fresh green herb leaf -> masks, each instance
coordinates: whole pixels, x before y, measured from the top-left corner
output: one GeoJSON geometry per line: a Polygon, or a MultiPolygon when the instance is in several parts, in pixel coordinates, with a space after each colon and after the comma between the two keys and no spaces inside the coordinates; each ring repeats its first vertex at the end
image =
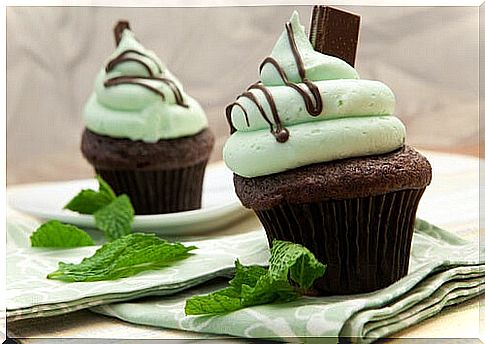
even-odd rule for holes
{"type": "Polygon", "coordinates": [[[73,211],[77,212],[81,214],[92,214],[103,207],[111,202],[111,199],[107,198],[105,195],[93,190],[89,189],[84,189],[71,200],[64,208],[73,211]]]}
{"type": "Polygon", "coordinates": [[[104,194],[106,195],[113,200],[116,198],[116,195],[112,189],[106,181],[104,181],[100,175],[96,175],[96,178],[99,184],[99,192],[104,194]]]}
{"type": "Polygon", "coordinates": [[[93,256],[85,258],[78,264],[71,264],[60,262],[58,270],[51,273],[47,276],[50,279],[61,280],[67,282],[77,282],[81,281],[85,282],[105,280],[111,280],[131,276],[143,271],[158,269],[168,266],[191,255],[190,251],[196,249],[195,245],[187,247],[180,243],[171,243],[157,237],[153,234],[133,233],[120,238],[104,245],[95,252],[93,256]]]}
{"type": "Polygon", "coordinates": [[[64,208],[73,211],[83,214],[92,214],[106,206],[115,200],[116,196],[111,188],[100,176],[96,176],[99,184],[99,191],[88,189],[84,189],[73,198],[64,208]]]}
{"type": "Polygon", "coordinates": [[[278,302],[287,302],[293,300],[298,297],[298,295],[294,288],[289,284],[287,280],[274,280],[270,275],[266,274],[259,279],[255,287],[253,288],[247,285],[243,285],[241,292],[242,303],[244,307],[248,307],[256,305],[278,302]]]}
{"type": "Polygon", "coordinates": [[[285,279],[289,276],[290,280],[298,284],[299,287],[304,291],[311,288],[315,279],[325,274],[326,266],[320,263],[310,251],[304,246],[286,241],[274,240],[272,244],[269,273],[273,279],[285,279]]]}
{"type": "Polygon", "coordinates": [[[243,266],[236,260],[236,271],[235,276],[229,283],[229,287],[204,296],[194,296],[186,301],[185,312],[188,315],[217,314],[221,314],[252,306],[276,302],[286,302],[294,299],[298,296],[293,287],[289,284],[287,280],[276,280],[271,278],[268,273],[267,269],[259,266],[243,266]]]}
{"type": "Polygon", "coordinates": [[[51,220],[41,225],[30,237],[32,247],[75,247],[95,245],[93,239],[84,231],[72,225],[62,223],[56,220],[51,220]]]}
{"type": "Polygon", "coordinates": [[[256,265],[249,266],[245,266],[241,264],[239,260],[235,260],[235,275],[233,279],[228,283],[233,287],[239,292],[241,291],[243,285],[248,285],[254,287],[257,283],[259,279],[267,273],[267,269],[264,267],[256,265]]]}
{"type": "Polygon", "coordinates": [[[203,296],[194,296],[186,301],[185,310],[186,315],[221,314],[252,306],[277,302],[287,302],[293,300],[312,286],[313,282],[324,274],[326,266],[320,263],[309,250],[300,245],[288,242],[275,240],[272,245],[269,269],[258,266],[244,266],[237,260],[235,264],[235,276],[229,283],[229,287],[203,296]],[[294,287],[292,283],[298,286],[294,287]]]}
{"type": "Polygon", "coordinates": [[[98,175],[97,178],[99,185],[99,190],[95,191],[90,189],[83,190],[72,199],[64,208],[83,214],[93,214],[95,219],[96,227],[105,232],[106,236],[110,241],[118,238],[131,232],[131,227],[134,217],[134,210],[130,201],[127,195],[116,196],[111,187],[98,175]]]}
{"type": "Polygon", "coordinates": [[[195,296],[186,301],[185,309],[186,315],[211,314],[217,314],[229,312],[244,308],[243,301],[241,295],[243,286],[254,287],[262,276],[267,275],[267,269],[260,266],[244,266],[237,259],[235,265],[235,276],[229,283],[229,287],[204,296],[195,296]]]}
{"type": "Polygon", "coordinates": [[[240,295],[234,288],[230,287],[202,296],[194,296],[187,300],[185,306],[185,315],[191,315],[216,314],[222,314],[238,310],[244,308],[240,295]]]}
{"type": "Polygon", "coordinates": [[[106,235],[109,240],[114,240],[130,233],[131,231],[131,225],[134,219],[134,211],[129,198],[127,195],[121,195],[109,204],[94,213],[95,222],[97,228],[105,232],[106,235]]]}

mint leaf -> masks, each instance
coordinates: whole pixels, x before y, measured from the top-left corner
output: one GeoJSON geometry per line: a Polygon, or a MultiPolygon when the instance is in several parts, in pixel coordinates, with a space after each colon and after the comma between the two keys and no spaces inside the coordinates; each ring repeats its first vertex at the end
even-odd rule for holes
{"type": "Polygon", "coordinates": [[[259,266],[245,266],[240,263],[238,259],[235,262],[235,276],[229,283],[230,287],[226,288],[204,296],[195,296],[187,300],[185,307],[185,312],[187,315],[210,314],[216,314],[225,313],[243,308],[244,308],[243,301],[241,297],[241,293],[243,286],[249,286],[254,287],[261,276],[265,275],[268,272],[266,268],[259,266]]]}
{"type": "Polygon", "coordinates": [[[170,265],[177,261],[187,258],[196,247],[192,246],[187,247],[180,243],[171,243],[157,237],[153,234],[133,233],[120,238],[104,245],[95,252],[93,256],[85,258],[78,264],[71,264],[60,262],[58,270],[49,274],[46,278],[69,282],[111,280],[131,276],[147,270],[159,269],[170,265]]]}
{"type": "Polygon", "coordinates": [[[289,285],[288,280],[274,280],[268,273],[259,279],[257,283],[253,288],[247,285],[243,285],[241,292],[242,303],[245,307],[276,302],[286,302],[294,299],[298,297],[298,295],[293,286],[289,285]]]}
{"type": "Polygon", "coordinates": [[[298,284],[301,289],[306,290],[311,288],[315,279],[325,274],[326,266],[320,263],[308,249],[304,246],[286,241],[274,240],[272,244],[269,273],[274,279],[285,279],[289,276],[292,281],[298,284]]]}
{"type": "Polygon", "coordinates": [[[238,310],[244,308],[241,301],[239,294],[234,288],[229,287],[209,294],[201,296],[194,296],[187,300],[185,306],[185,315],[191,315],[216,314],[222,314],[238,310]]]}
{"type": "Polygon", "coordinates": [[[89,189],[85,189],[78,193],[64,208],[73,211],[83,214],[93,214],[105,206],[109,204],[114,200],[115,200],[116,196],[111,188],[100,176],[96,176],[99,184],[99,191],[89,189]]]}
{"type": "Polygon", "coordinates": [[[277,280],[272,278],[268,273],[268,269],[260,266],[244,266],[237,259],[236,264],[236,273],[234,278],[228,283],[238,291],[241,297],[242,305],[246,306],[266,303],[281,300],[286,300],[288,297],[293,298],[294,291],[286,279],[277,280]],[[273,292],[268,293],[268,289],[273,292]]]}
{"type": "Polygon", "coordinates": [[[134,217],[134,211],[129,198],[127,195],[121,195],[113,201],[94,213],[95,222],[97,228],[105,232],[106,235],[109,240],[114,240],[130,233],[131,231],[131,227],[134,217]]]}
{"type": "Polygon", "coordinates": [[[112,189],[106,181],[104,181],[100,175],[96,175],[96,178],[99,184],[99,193],[101,193],[105,195],[113,200],[116,198],[116,195],[112,189]]]}
{"type": "Polygon", "coordinates": [[[51,220],[41,225],[30,237],[32,247],[75,247],[95,245],[94,241],[87,233],[73,225],[64,224],[56,220],[51,220]]]}
{"type": "Polygon", "coordinates": [[[285,280],[275,280],[270,277],[267,269],[259,266],[242,266],[237,259],[235,276],[229,283],[229,287],[220,290],[207,295],[192,297],[186,301],[185,310],[186,315],[221,314],[238,310],[243,308],[267,303],[288,301],[296,298],[297,294],[292,286],[285,280]]]}
{"type": "Polygon", "coordinates": [[[83,190],[74,197],[64,208],[83,214],[93,214],[95,219],[96,227],[105,232],[106,236],[110,241],[118,238],[131,232],[131,227],[134,217],[134,210],[130,201],[127,195],[122,195],[117,197],[109,185],[98,175],[97,178],[99,185],[99,190],[95,191],[90,189],[83,190]]]}
{"type": "Polygon", "coordinates": [[[326,266],[320,263],[309,250],[300,245],[288,242],[275,240],[271,252],[270,265],[269,269],[258,266],[244,266],[237,260],[235,264],[235,276],[229,283],[229,287],[204,296],[194,296],[186,301],[185,310],[186,315],[221,314],[252,306],[277,302],[287,302],[293,300],[311,287],[316,278],[320,277],[324,274],[326,266]],[[293,287],[292,283],[297,284],[298,288],[293,287]]]}
{"type": "Polygon", "coordinates": [[[245,266],[241,264],[239,260],[235,260],[235,275],[233,279],[228,283],[233,287],[239,292],[241,291],[243,285],[248,285],[254,287],[257,283],[260,278],[267,273],[267,269],[264,267],[255,265],[249,266],[245,266]]]}

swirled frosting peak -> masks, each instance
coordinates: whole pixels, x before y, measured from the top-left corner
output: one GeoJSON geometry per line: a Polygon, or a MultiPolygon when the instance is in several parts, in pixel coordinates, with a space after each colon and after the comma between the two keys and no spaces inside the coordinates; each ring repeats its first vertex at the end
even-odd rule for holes
{"type": "MultiPolygon", "coordinates": [[[[302,82],[301,76],[299,70],[298,62],[295,58],[291,42],[288,36],[292,34],[295,47],[301,57],[301,61],[304,66],[306,78],[313,81],[340,79],[358,79],[359,77],[355,69],[343,60],[332,56],[322,54],[314,50],[304,31],[304,27],[300,23],[298,13],[295,11],[287,25],[291,26],[291,31],[285,30],[280,36],[271,53],[270,57],[277,61],[282,70],[286,73],[289,81],[297,83],[302,82]]],[[[271,63],[266,63],[262,65],[260,73],[261,82],[267,86],[283,85],[284,84],[278,72],[271,63]]]]}
{"type": "Polygon", "coordinates": [[[294,12],[274,47],[270,56],[264,59],[260,67],[260,81],[253,84],[232,103],[226,107],[226,115],[231,127],[231,135],[225,145],[223,153],[226,165],[237,174],[244,177],[254,177],[276,173],[310,164],[352,157],[387,153],[404,145],[405,127],[399,119],[393,116],[395,101],[392,91],[381,82],[361,79],[354,68],[339,58],[323,54],[314,50],[299,21],[298,13],[294,12]]]}
{"type": "Polygon", "coordinates": [[[120,138],[126,138],[148,142],[155,142],[161,139],[169,139],[192,135],[196,134],[208,126],[207,119],[203,110],[196,100],[187,95],[178,79],[169,71],[155,53],[144,48],[135,37],[132,31],[127,28],[121,34],[121,38],[115,50],[97,76],[95,83],[95,88],[84,108],[84,119],[86,127],[97,134],[120,138]]]}

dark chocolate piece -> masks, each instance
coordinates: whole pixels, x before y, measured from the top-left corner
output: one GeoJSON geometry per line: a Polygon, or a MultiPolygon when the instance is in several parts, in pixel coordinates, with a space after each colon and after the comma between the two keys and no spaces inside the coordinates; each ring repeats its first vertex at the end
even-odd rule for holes
{"type": "Polygon", "coordinates": [[[321,53],[337,57],[344,60],[352,66],[354,66],[355,62],[360,23],[360,16],[334,8],[326,6],[314,6],[312,16],[310,33],[309,38],[315,50],[321,53]]]}
{"type": "Polygon", "coordinates": [[[409,189],[419,189],[427,186],[431,180],[431,167],[427,159],[408,145],[398,150],[390,153],[372,156],[366,156],[313,164],[274,174],[251,178],[234,175],[235,190],[244,206],[256,210],[270,209],[283,203],[295,204],[347,199],[380,195],[391,192],[409,189]]]}
{"type": "Polygon", "coordinates": [[[130,29],[130,26],[128,21],[124,20],[119,20],[114,29],[114,33],[116,45],[118,45],[121,39],[123,31],[126,29],[130,29]]]}

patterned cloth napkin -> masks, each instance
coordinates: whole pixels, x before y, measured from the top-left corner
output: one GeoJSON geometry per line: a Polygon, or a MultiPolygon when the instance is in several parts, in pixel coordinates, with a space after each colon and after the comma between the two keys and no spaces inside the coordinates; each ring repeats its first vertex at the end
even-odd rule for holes
{"type": "Polygon", "coordinates": [[[39,223],[35,221],[27,221],[23,218],[7,218],[7,243],[6,314],[9,321],[62,314],[106,303],[129,300],[150,295],[165,295],[172,294],[221,276],[229,276],[233,273],[234,261],[237,257],[245,264],[267,264],[269,254],[264,232],[260,231],[199,241],[184,242],[188,245],[196,245],[199,249],[193,251],[194,255],[169,267],[160,270],[144,272],[132,277],[110,281],[68,283],[45,278],[47,274],[57,269],[58,262],[77,263],[85,257],[92,255],[99,246],[84,247],[71,249],[50,249],[30,247],[29,236],[39,223]]]}
{"type": "Polygon", "coordinates": [[[148,271],[132,277],[113,281],[69,283],[46,279],[46,274],[56,269],[58,261],[77,262],[93,253],[97,247],[53,250],[29,247],[29,236],[38,224],[37,220],[28,222],[24,219],[8,218],[7,223],[7,315],[8,321],[61,314],[95,306],[93,311],[122,319],[129,322],[176,329],[258,338],[329,337],[329,341],[335,341],[337,337],[355,337],[360,342],[366,343],[395,332],[436,314],[444,307],[465,301],[483,292],[485,281],[485,263],[480,261],[480,254],[485,255],[485,250],[480,251],[478,246],[421,220],[416,221],[409,275],[386,289],[371,293],[351,296],[319,297],[304,297],[290,303],[256,306],[220,316],[185,316],[183,309],[185,300],[192,295],[202,294],[227,286],[226,282],[187,289],[221,276],[226,278],[232,273],[235,259],[239,258],[243,264],[266,264],[269,256],[265,235],[263,229],[243,234],[190,242],[199,247],[195,255],[169,268],[156,271],[148,271]],[[153,296],[137,302],[125,302],[146,296],[153,296]]]}
{"type": "MultiPolygon", "coordinates": [[[[148,298],[137,302],[111,304],[92,308],[95,312],[114,317],[133,323],[200,332],[223,334],[253,338],[278,338],[282,339],[310,337],[328,338],[328,342],[335,342],[340,338],[351,338],[353,342],[368,343],[410,326],[436,314],[443,308],[473,298],[484,291],[485,281],[485,262],[480,262],[480,256],[485,255],[485,250],[480,250],[477,244],[465,241],[454,235],[419,219],[416,223],[413,240],[411,262],[409,275],[387,288],[371,293],[349,296],[319,297],[304,297],[289,303],[264,305],[247,308],[224,315],[210,316],[184,316],[184,302],[189,296],[203,294],[223,287],[228,284],[207,285],[167,297],[148,298]]],[[[262,232],[253,232],[252,236],[262,238],[262,232]]]]}

